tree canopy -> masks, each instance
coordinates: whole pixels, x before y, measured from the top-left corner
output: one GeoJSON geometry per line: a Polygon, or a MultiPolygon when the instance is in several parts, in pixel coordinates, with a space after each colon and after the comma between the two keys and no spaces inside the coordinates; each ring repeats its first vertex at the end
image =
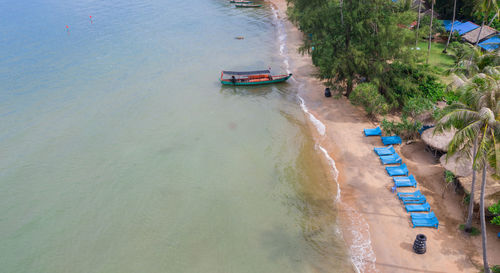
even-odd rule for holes
{"type": "Polygon", "coordinates": [[[290,18],[297,23],[302,31],[308,35],[302,50],[311,53],[313,62],[319,69],[320,78],[336,83],[343,82],[346,86],[346,95],[349,96],[352,90],[354,80],[369,81],[379,84],[382,80],[384,74],[391,70],[391,63],[397,60],[411,61],[413,55],[411,46],[414,42],[414,35],[408,27],[415,17],[413,13],[404,8],[405,4],[399,4],[384,0],[289,0],[292,4],[290,18]]]}

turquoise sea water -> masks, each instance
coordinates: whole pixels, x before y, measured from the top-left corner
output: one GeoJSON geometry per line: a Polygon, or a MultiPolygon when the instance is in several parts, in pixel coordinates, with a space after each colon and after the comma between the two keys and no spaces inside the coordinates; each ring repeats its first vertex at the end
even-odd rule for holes
{"type": "Polygon", "coordinates": [[[119,1],[24,1],[2,0],[0,4],[0,172],[0,272],[347,272],[353,269],[337,227],[334,184],[320,165],[320,155],[306,125],[306,119],[297,102],[294,83],[253,88],[222,87],[217,80],[222,69],[264,69],[270,66],[277,73],[287,70],[279,53],[277,26],[267,2],[263,9],[236,9],[224,0],[162,1],[155,0],[119,1]],[[235,40],[234,36],[245,36],[245,40],[235,40]]]}

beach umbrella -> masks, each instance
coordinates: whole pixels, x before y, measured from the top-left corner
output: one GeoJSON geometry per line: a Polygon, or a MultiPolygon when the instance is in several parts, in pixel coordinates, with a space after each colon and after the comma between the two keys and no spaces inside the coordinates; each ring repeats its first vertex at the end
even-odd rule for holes
{"type": "MultiPolygon", "coordinates": [[[[485,191],[485,208],[497,203],[500,198],[500,182],[492,177],[492,172],[488,171],[487,175],[485,191]]],[[[457,179],[458,181],[464,189],[464,191],[468,194],[470,193],[472,181],[472,175],[465,177],[458,177],[457,179]]],[[[475,189],[474,196],[480,196],[481,187],[476,186],[475,189]]],[[[479,198],[475,198],[475,203],[479,203],[479,198]]]]}
{"type": "Polygon", "coordinates": [[[470,158],[468,158],[464,155],[457,152],[454,155],[450,156],[447,160],[447,154],[445,154],[440,158],[440,162],[442,166],[442,167],[451,172],[456,176],[459,177],[464,177],[471,176],[472,174],[472,162],[470,158]]]}
{"type": "Polygon", "coordinates": [[[447,131],[443,131],[442,133],[438,133],[434,134],[434,129],[436,128],[431,128],[426,130],[422,133],[421,137],[424,143],[430,147],[436,150],[447,152],[448,150],[448,146],[451,141],[456,133],[456,129],[452,128],[451,130],[447,131]]]}

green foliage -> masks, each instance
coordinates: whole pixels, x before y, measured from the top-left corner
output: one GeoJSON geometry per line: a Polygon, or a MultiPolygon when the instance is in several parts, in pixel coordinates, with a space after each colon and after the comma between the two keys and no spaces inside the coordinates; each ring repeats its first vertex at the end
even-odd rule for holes
{"type": "MultiPolygon", "coordinates": [[[[425,15],[427,16],[422,17],[421,22],[419,33],[421,37],[421,38],[428,39],[429,37],[430,19],[430,15],[425,15]]],[[[446,33],[446,31],[442,23],[441,23],[437,20],[433,20],[433,24],[432,28],[433,28],[432,34],[433,36],[438,33],[446,33]]]]}
{"type": "Polygon", "coordinates": [[[490,268],[491,272],[496,273],[500,273],[500,265],[495,265],[490,268]]]}
{"type": "MultiPolygon", "coordinates": [[[[481,231],[477,228],[475,227],[471,227],[471,232],[469,234],[472,236],[477,236],[481,234],[481,231]]],[[[462,223],[459,227],[460,230],[463,231],[464,231],[465,227],[464,223],[463,225],[462,223]]]]}
{"type": "Polygon", "coordinates": [[[420,90],[422,95],[430,100],[435,103],[436,102],[444,99],[445,91],[445,85],[438,82],[436,78],[433,78],[429,80],[420,84],[419,87],[420,90]]]}
{"type": "Polygon", "coordinates": [[[394,62],[391,66],[391,70],[386,73],[386,76],[381,83],[381,87],[385,90],[385,95],[388,101],[394,108],[399,108],[398,105],[405,105],[405,102],[412,98],[421,97],[427,98],[434,103],[444,98],[445,89],[445,85],[441,84],[436,76],[429,66],[408,63],[394,62]]]}
{"type": "Polygon", "coordinates": [[[459,63],[459,62],[468,58],[473,54],[474,50],[473,50],[472,46],[467,43],[463,43],[457,42],[456,41],[451,43],[450,44],[448,48],[451,52],[448,54],[453,57],[455,61],[455,63],[459,63]]]}
{"type": "Polygon", "coordinates": [[[402,113],[404,117],[410,117],[414,119],[415,118],[419,115],[424,113],[427,111],[434,109],[435,105],[432,101],[426,98],[422,97],[411,97],[407,99],[406,99],[402,108],[402,113]]]}
{"type": "Polygon", "coordinates": [[[500,65],[500,56],[494,52],[483,52],[479,49],[475,48],[471,45],[464,43],[455,42],[450,44],[450,49],[449,56],[454,59],[454,65],[446,72],[449,74],[451,73],[462,74],[468,77],[471,77],[479,73],[484,73],[491,69],[500,65]]]}
{"type": "Polygon", "coordinates": [[[310,39],[306,37],[302,48],[302,52],[310,52],[313,62],[319,69],[319,77],[331,83],[346,82],[347,90],[346,96],[350,96],[354,81],[364,78],[377,84],[381,79],[385,78],[385,74],[390,68],[390,63],[395,60],[407,60],[413,55],[408,52],[414,40],[414,35],[412,31],[401,26],[408,26],[415,18],[414,12],[406,10],[407,6],[384,0],[358,1],[351,0],[347,1],[319,0],[289,0],[291,6],[289,16],[299,27],[304,32],[310,34],[310,39]],[[314,50],[311,49],[314,44],[314,50]]]}
{"type": "Polygon", "coordinates": [[[422,123],[418,121],[412,121],[404,116],[401,120],[401,122],[389,121],[385,119],[381,121],[381,126],[383,130],[386,134],[396,134],[405,139],[416,139],[418,135],[418,130],[422,127],[422,123]]]}
{"type": "MultiPolygon", "coordinates": [[[[467,0],[457,0],[456,15],[457,20],[474,20],[474,14],[473,10],[475,1],[467,0]]],[[[436,0],[435,9],[440,14],[442,18],[452,18],[453,14],[453,10],[454,0],[436,0]]]]}
{"type": "Polygon", "coordinates": [[[499,199],[498,203],[491,206],[487,209],[493,214],[496,215],[491,221],[491,223],[496,225],[500,225],[500,201],[499,199]]]}
{"type": "Polygon", "coordinates": [[[466,194],[466,195],[463,200],[463,203],[467,205],[468,204],[470,203],[470,194],[466,194]]]}
{"type": "Polygon", "coordinates": [[[445,174],[444,172],[445,177],[445,181],[448,183],[450,183],[454,181],[456,177],[455,176],[451,171],[445,170],[445,174]]]}
{"type": "Polygon", "coordinates": [[[364,83],[357,85],[350,97],[351,103],[355,105],[359,105],[363,106],[366,111],[367,111],[368,115],[372,116],[376,114],[386,114],[389,109],[389,106],[386,101],[384,97],[378,92],[377,88],[378,87],[371,83],[364,83]]]}
{"type": "Polygon", "coordinates": [[[444,95],[444,100],[446,101],[448,105],[450,105],[460,100],[460,95],[455,92],[451,90],[448,91],[445,91],[443,95],[444,95]]]}

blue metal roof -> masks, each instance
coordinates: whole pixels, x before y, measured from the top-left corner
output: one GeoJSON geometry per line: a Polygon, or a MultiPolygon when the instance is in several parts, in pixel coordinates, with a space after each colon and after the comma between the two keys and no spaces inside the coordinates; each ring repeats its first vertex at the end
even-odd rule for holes
{"type": "Polygon", "coordinates": [[[478,44],[480,47],[488,51],[492,51],[496,49],[500,46],[500,36],[498,35],[496,35],[478,44]]]}
{"type": "MultiPolygon", "coordinates": [[[[458,24],[455,24],[454,29],[454,31],[458,31],[459,35],[462,35],[467,33],[479,27],[479,26],[469,21],[464,23],[458,24]]],[[[451,29],[451,24],[450,27],[451,29]]]]}
{"type": "Polygon", "coordinates": [[[442,23],[444,27],[445,25],[445,27],[451,23],[451,20],[440,20],[442,23]]]}
{"type": "MultiPolygon", "coordinates": [[[[446,31],[449,32],[451,30],[452,22],[451,20],[444,20],[442,21],[446,31]]],[[[453,26],[455,32],[457,30],[457,26],[461,24],[463,24],[459,21],[455,21],[454,25],[453,26]]]]}

